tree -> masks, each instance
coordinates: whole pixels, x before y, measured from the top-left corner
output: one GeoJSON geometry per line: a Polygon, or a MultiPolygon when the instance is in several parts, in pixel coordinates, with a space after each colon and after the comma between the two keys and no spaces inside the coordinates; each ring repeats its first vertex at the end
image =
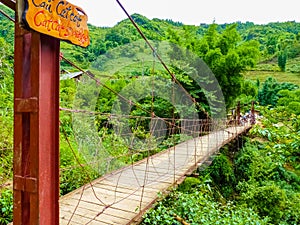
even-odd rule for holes
{"type": "Polygon", "coordinates": [[[285,71],[286,67],[287,57],[287,55],[285,51],[280,51],[278,57],[278,66],[280,67],[281,71],[285,71]]]}
{"type": "Polygon", "coordinates": [[[203,48],[206,53],[200,53],[203,57],[204,60],[211,69],[215,75],[221,86],[225,99],[227,107],[231,106],[234,101],[236,97],[240,95],[242,88],[242,84],[244,80],[243,76],[241,74],[247,67],[251,67],[255,65],[259,57],[259,46],[258,42],[254,41],[242,42],[240,34],[236,30],[237,25],[235,24],[227,26],[225,30],[221,34],[217,33],[217,26],[213,24],[208,30],[208,31],[204,37],[204,40],[209,44],[209,49],[203,48]]]}
{"type": "Polygon", "coordinates": [[[177,44],[184,47],[198,55],[210,68],[217,79],[222,89],[225,99],[227,107],[230,107],[233,103],[236,97],[239,96],[242,90],[242,86],[244,79],[242,75],[242,71],[249,67],[253,67],[257,62],[259,58],[259,44],[256,40],[246,41],[242,41],[241,35],[237,32],[237,24],[227,25],[223,31],[219,32],[219,28],[217,24],[212,24],[207,29],[203,36],[199,36],[196,30],[189,28],[183,35],[175,31],[169,32],[173,43],[177,44]]]}
{"type": "Polygon", "coordinates": [[[265,106],[270,105],[275,107],[280,96],[278,93],[281,90],[293,90],[298,88],[298,86],[294,84],[290,83],[282,82],[284,83],[277,82],[277,80],[271,77],[267,78],[262,87],[259,91],[258,94],[258,100],[261,105],[265,106]]]}

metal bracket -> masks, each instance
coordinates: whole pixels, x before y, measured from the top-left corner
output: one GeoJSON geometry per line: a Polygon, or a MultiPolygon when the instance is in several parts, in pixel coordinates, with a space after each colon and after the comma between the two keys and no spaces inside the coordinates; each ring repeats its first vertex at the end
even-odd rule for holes
{"type": "Polygon", "coordinates": [[[14,176],[15,181],[14,184],[14,190],[26,192],[33,193],[37,193],[38,188],[37,187],[37,179],[35,178],[27,177],[17,176],[18,175],[14,176]]]}
{"type": "Polygon", "coordinates": [[[18,113],[31,113],[38,112],[38,98],[34,97],[30,97],[32,98],[16,98],[15,101],[15,112],[18,113]]]}

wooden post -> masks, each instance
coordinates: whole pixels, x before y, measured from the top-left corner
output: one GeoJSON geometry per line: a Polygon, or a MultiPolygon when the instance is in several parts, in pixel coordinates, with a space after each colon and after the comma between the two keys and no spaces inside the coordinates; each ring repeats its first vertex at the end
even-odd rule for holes
{"type": "Polygon", "coordinates": [[[250,120],[250,124],[253,125],[256,123],[255,114],[255,104],[253,100],[252,102],[251,111],[250,120]]]}
{"type": "Polygon", "coordinates": [[[59,40],[33,31],[27,31],[21,27],[20,19],[20,15],[23,1],[17,1],[15,32],[15,49],[14,106],[14,212],[13,225],[59,225],[59,206],[58,202],[59,196],[59,53],[60,49],[59,44],[59,40]]]}
{"type": "Polygon", "coordinates": [[[241,110],[240,106],[240,102],[239,100],[237,106],[236,115],[237,125],[240,125],[240,108],[241,110]]]}

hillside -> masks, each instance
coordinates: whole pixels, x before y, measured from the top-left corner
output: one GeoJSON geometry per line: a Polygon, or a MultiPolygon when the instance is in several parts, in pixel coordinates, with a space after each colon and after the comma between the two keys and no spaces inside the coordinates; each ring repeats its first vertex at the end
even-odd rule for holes
{"type": "MultiPolygon", "coordinates": [[[[262,70],[262,65],[266,65],[264,69],[274,71],[282,69],[278,66],[278,57],[283,56],[287,61],[287,72],[300,73],[297,57],[300,57],[300,23],[289,21],[291,22],[271,23],[264,25],[258,25],[251,22],[242,23],[237,21],[236,25],[236,29],[241,36],[240,42],[255,40],[259,43],[260,57],[260,63],[256,70],[262,70]]],[[[62,42],[62,51],[65,56],[78,63],[83,67],[88,68],[97,57],[116,47],[141,39],[141,37],[128,19],[119,22],[115,27],[108,28],[98,27],[89,24],[91,45],[85,49],[62,42]]],[[[209,28],[211,24],[202,24],[198,26],[187,25],[169,20],[154,19],[150,20],[141,15],[135,14],[131,16],[139,26],[148,39],[160,41],[167,40],[185,47],[189,49],[195,48],[195,45],[199,44],[197,40],[201,39],[209,28]]],[[[6,17],[0,14],[0,26],[1,30],[0,37],[4,37],[6,43],[13,44],[13,23],[9,21],[6,17]]],[[[219,24],[216,29],[219,33],[223,31],[232,24],[219,24]]],[[[1,10],[13,17],[13,12],[2,5],[0,5],[1,10]]],[[[62,67],[67,66],[63,62],[62,67]]]]}

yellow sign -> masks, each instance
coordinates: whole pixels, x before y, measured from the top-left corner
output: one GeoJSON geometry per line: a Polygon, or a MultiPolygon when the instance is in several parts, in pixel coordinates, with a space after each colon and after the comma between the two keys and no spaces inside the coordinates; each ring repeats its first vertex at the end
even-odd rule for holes
{"type": "Polygon", "coordinates": [[[89,37],[89,33],[87,23],[88,18],[84,11],[80,8],[64,0],[27,0],[27,9],[25,9],[25,19],[30,28],[41,33],[43,33],[56,38],[69,41],[77,45],[84,47],[88,46],[90,42],[89,37]]]}

